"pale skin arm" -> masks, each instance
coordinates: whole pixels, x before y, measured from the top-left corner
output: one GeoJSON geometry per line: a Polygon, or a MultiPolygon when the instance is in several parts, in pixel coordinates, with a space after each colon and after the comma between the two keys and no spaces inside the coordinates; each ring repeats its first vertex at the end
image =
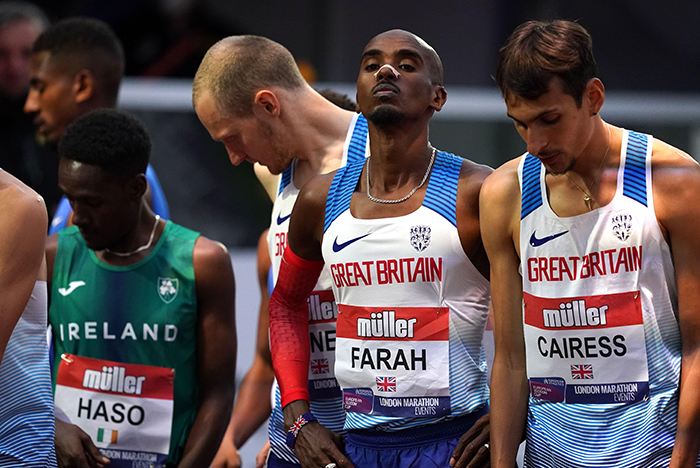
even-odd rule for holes
{"type": "MultiPolygon", "coordinates": [[[[492,172],[491,168],[464,161],[462,169],[458,188],[457,211],[457,227],[463,249],[477,269],[488,279],[489,267],[481,238],[479,216],[479,195],[484,179],[492,172]]],[[[461,438],[451,456],[450,465],[457,468],[473,468],[488,467],[490,463],[490,453],[485,444],[490,442],[490,415],[485,415],[476,422],[461,438]]]]}
{"type": "Polygon", "coordinates": [[[233,271],[229,255],[225,248],[219,243],[201,237],[196,241],[193,257],[198,308],[198,378],[200,390],[200,399],[197,414],[185,446],[183,457],[179,465],[180,468],[209,466],[216,453],[226,429],[232,409],[235,391],[234,381],[236,356],[235,301],[235,285],[233,271]]]}
{"type": "Polygon", "coordinates": [[[229,425],[218,452],[212,464],[212,468],[236,468],[241,466],[241,462],[237,447],[241,447],[247,440],[265,421],[271,413],[270,393],[274,379],[274,371],[270,354],[268,329],[269,325],[269,309],[268,274],[271,265],[266,240],[267,229],[259,238],[257,253],[257,273],[261,296],[257,334],[256,351],[253,364],[243,379],[229,425]]]}
{"type": "Polygon", "coordinates": [[[682,345],[680,392],[676,439],[670,466],[674,468],[695,467],[700,449],[700,244],[697,239],[697,233],[700,228],[700,206],[697,202],[697,195],[700,191],[700,167],[687,156],[657,140],[654,146],[653,183],[656,213],[663,232],[671,247],[678,290],[678,311],[682,345]],[[660,161],[654,162],[658,154],[660,161]]]}
{"type": "MultiPolygon", "coordinates": [[[[321,245],[326,199],[334,173],[318,176],[306,183],[302,189],[292,212],[288,239],[290,248],[297,256],[310,261],[322,260],[321,245]]],[[[302,466],[306,468],[316,468],[332,462],[337,464],[341,468],[353,467],[342,451],[343,445],[342,438],[337,434],[327,429],[317,422],[312,422],[305,425],[299,432],[296,440],[295,453],[302,466]]],[[[296,400],[283,407],[285,427],[288,428],[302,414],[309,412],[309,403],[303,400],[296,400]]]]}
{"type": "Polygon", "coordinates": [[[482,240],[490,261],[492,306],[494,314],[494,336],[496,349],[491,378],[491,465],[498,468],[511,468],[515,465],[518,448],[524,433],[527,413],[529,392],[527,383],[525,349],[522,320],[522,280],[518,272],[519,260],[518,244],[519,240],[519,206],[520,194],[516,170],[518,160],[508,163],[494,172],[483,184],[480,202],[482,240]]]}

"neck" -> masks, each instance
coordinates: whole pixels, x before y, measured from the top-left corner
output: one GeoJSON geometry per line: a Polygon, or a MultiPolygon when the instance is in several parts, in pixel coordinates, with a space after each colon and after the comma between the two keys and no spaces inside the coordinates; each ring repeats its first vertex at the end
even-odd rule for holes
{"type": "Polygon", "coordinates": [[[127,265],[135,263],[146,257],[153,249],[162,233],[162,223],[156,221],[156,216],[144,201],[135,222],[131,229],[118,241],[109,246],[98,253],[98,257],[107,263],[115,265],[127,265]],[[145,245],[149,247],[137,252],[136,251],[145,245]],[[130,255],[126,255],[132,252],[136,253],[130,255]]]}
{"type": "Polygon", "coordinates": [[[371,162],[371,175],[372,186],[381,192],[388,193],[407,184],[414,184],[422,179],[431,156],[431,149],[429,145],[427,124],[417,125],[409,125],[403,124],[398,128],[378,128],[370,122],[369,127],[371,162]]]}
{"type": "Polygon", "coordinates": [[[295,171],[294,182],[297,187],[303,186],[306,181],[319,174],[330,172],[339,168],[348,129],[355,113],[336,106],[309,87],[302,97],[294,102],[294,114],[289,116],[290,132],[289,141],[295,143],[294,155],[298,161],[295,171]]]}

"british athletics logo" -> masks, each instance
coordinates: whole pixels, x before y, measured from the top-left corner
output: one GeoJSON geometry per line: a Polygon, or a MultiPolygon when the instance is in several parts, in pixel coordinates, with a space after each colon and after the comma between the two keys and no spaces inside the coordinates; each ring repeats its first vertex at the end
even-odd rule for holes
{"type": "Polygon", "coordinates": [[[586,364],[582,365],[570,365],[572,378],[575,380],[580,379],[594,379],[593,372],[591,364],[586,364]]]}
{"type": "Polygon", "coordinates": [[[311,374],[325,374],[330,372],[329,363],[328,358],[323,358],[321,359],[312,359],[310,362],[311,374]]]}
{"type": "Polygon", "coordinates": [[[378,391],[383,392],[396,392],[396,377],[376,377],[376,382],[378,391]]]}

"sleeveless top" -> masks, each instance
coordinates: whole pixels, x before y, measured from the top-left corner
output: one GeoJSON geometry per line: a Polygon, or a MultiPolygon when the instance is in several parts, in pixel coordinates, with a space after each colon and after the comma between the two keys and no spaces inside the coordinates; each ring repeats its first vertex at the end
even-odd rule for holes
{"type": "MultiPolygon", "coordinates": [[[[193,252],[198,233],[168,221],[156,245],[146,258],[133,265],[115,266],[104,263],[86,245],[76,226],[72,226],[60,232],[53,274],[49,319],[53,332],[55,352],[53,373],[55,385],[63,354],[110,361],[123,364],[153,366],[174,370],[174,382],[172,422],[165,426],[171,433],[167,463],[176,464],[181,458],[186,440],[196,415],[199,397],[197,369],[197,307],[193,261],[193,252]]],[[[104,434],[88,434],[95,440],[104,434]]],[[[108,413],[104,421],[114,419],[108,413]]],[[[91,419],[99,420],[97,411],[91,419]]],[[[104,426],[105,430],[114,430],[112,426],[104,426]]]]}
{"type": "Polygon", "coordinates": [[[349,205],[365,162],[354,163],[338,171],[330,187],[326,209],[322,253],[333,279],[333,290],[339,310],[336,343],[336,376],[343,391],[343,403],[347,411],[345,428],[393,431],[440,422],[472,412],[486,404],[488,397],[485,357],[482,342],[489,306],[489,283],[478,271],[463,250],[458,234],[456,215],[457,186],[463,159],[455,155],[438,152],[422,206],[408,215],[378,219],[357,219],[351,214],[349,205]]]}
{"type": "Polygon", "coordinates": [[[4,353],[0,367],[0,467],[56,467],[56,460],[54,446],[54,410],[51,389],[46,333],[47,321],[46,316],[47,298],[45,281],[37,281],[28,303],[13,331],[4,353]]]}
{"type": "Polygon", "coordinates": [[[519,169],[522,197],[520,242],[524,300],[523,311],[530,398],[527,432],[526,465],[539,467],[598,466],[636,467],[668,466],[675,437],[681,357],[676,284],[670,251],[655,217],[651,170],[652,136],[625,131],[614,199],[607,205],[580,215],[563,218],[553,212],[548,203],[544,166],[530,154],[523,157],[519,169]]]}
{"type": "MultiPolygon", "coordinates": [[[[345,415],[342,404],[340,391],[334,376],[335,348],[335,334],[337,310],[331,289],[329,272],[325,267],[309,299],[309,324],[310,352],[309,385],[311,413],[317,417],[321,424],[333,431],[342,434],[345,415]]],[[[268,244],[271,262],[272,282],[276,283],[284,250],[287,244],[287,234],[291,212],[300,190],[293,184],[295,161],[283,173],[280,179],[278,194],[273,207],[271,222],[268,234],[268,244]]],[[[286,445],[286,434],[284,430],[280,391],[275,382],[272,393],[273,410],[270,419],[268,431],[273,454],[279,458],[294,464],[299,463],[293,452],[286,445]]],[[[369,150],[367,121],[362,114],[355,114],[348,129],[340,166],[356,161],[363,161],[369,150]]]]}

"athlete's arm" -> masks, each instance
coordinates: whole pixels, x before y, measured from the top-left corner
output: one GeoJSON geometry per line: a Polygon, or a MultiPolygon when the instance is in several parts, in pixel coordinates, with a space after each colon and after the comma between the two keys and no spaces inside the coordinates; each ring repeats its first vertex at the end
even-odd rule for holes
{"type": "Polygon", "coordinates": [[[697,236],[700,231],[700,205],[697,200],[700,189],[700,167],[688,156],[656,140],[652,159],[653,191],[657,218],[671,248],[678,291],[678,309],[682,346],[681,375],[676,438],[670,466],[674,468],[695,466],[700,450],[700,245],[697,236]],[[655,162],[658,154],[660,161],[655,162]]]}
{"type": "Polygon", "coordinates": [[[46,272],[42,268],[44,259],[45,237],[48,222],[45,205],[42,198],[8,173],[3,171],[0,174],[0,205],[2,209],[0,216],[0,290],[2,294],[0,302],[0,362],[14,328],[25,309],[38,279],[45,279],[46,272]]]}
{"type": "Polygon", "coordinates": [[[490,419],[491,441],[490,446],[492,467],[511,468],[515,465],[518,448],[524,432],[529,395],[526,373],[525,347],[522,320],[522,280],[518,271],[519,255],[516,246],[519,242],[519,205],[520,193],[517,178],[517,159],[498,169],[486,179],[481,190],[480,205],[481,234],[490,263],[491,292],[494,315],[495,356],[491,377],[491,414],[490,419]]]}
{"type": "Polygon", "coordinates": [[[239,389],[233,413],[220,447],[212,464],[211,468],[234,468],[242,466],[238,450],[247,440],[265,421],[271,413],[270,391],[274,380],[274,372],[269,347],[268,331],[269,325],[269,303],[268,276],[271,264],[266,240],[267,230],[259,238],[257,250],[257,274],[261,296],[258,324],[256,351],[253,364],[245,376],[239,389]]]}
{"type": "Polygon", "coordinates": [[[236,336],[235,321],[235,282],[230,258],[225,248],[221,244],[200,236],[196,241],[193,256],[197,302],[198,325],[197,338],[198,379],[200,391],[200,399],[195,420],[186,442],[183,456],[179,468],[209,466],[219,447],[227,426],[232,409],[235,391],[236,336]]]}
{"type": "MultiPolygon", "coordinates": [[[[270,312],[270,329],[273,363],[282,394],[285,427],[290,427],[300,415],[309,412],[308,393],[309,340],[308,331],[308,307],[306,300],[313,289],[321,270],[319,265],[322,261],[321,247],[326,199],[334,173],[313,178],[303,186],[291,215],[287,251],[284,258],[290,258],[289,262],[283,260],[275,290],[271,299],[270,312]]],[[[342,468],[352,466],[341,451],[342,443],[341,437],[316,422],[312,422],[305,425],[298,433],[294,450],[302,466],[306,468],[324,466],[333,462],[342,468]]]]}
{"type": "MultiPolygon", "coordinates": [[[[462,168],[458,187],[456,212],[458,232],[463,249],[477,269],[488,279],[489,275],[489,266],[481,237],[479,217],[479,198],[484,179],[492,173],[492,168],[476,164],[470,161],[464,161],[462,168]]],[[[490,453],[485,444],[489,443],[490,437],[490,416],[487,414],[478,420],[460,439],[451,456],[450,465],[457,468],[474,468],[488,466],[490,453]]]]}

